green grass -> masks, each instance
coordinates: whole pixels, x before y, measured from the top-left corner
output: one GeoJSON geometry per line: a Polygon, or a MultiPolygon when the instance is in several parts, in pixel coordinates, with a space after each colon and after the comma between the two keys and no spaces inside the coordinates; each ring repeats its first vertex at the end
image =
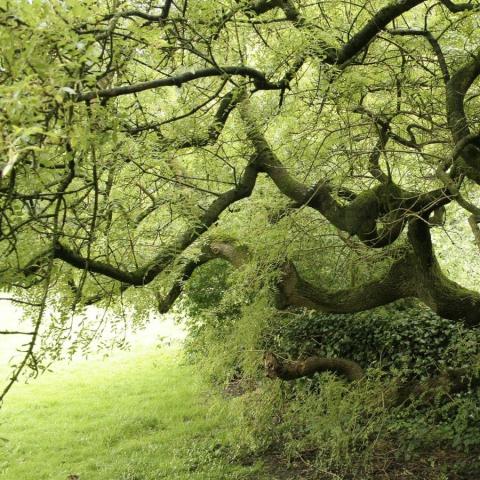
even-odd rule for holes
{"type": "Polygon", "coordinates": [[[179,352],[151,350],[140,352],[121,353],[104,360],[89,360],[70,365],[53,374],[47,374],[27,385],[18,385],[8,396],[0,413],[0,480],[65,480],[69,474],[78,474],[81,480],[91,480],[224,479],[265,479],[270,477],[261,472],[260,464],[244,466],[230,462],[225,452],[229,439],[231,418],[214,406],[223,401],[213,394],[192,367],[181,365],[179,352]]]}

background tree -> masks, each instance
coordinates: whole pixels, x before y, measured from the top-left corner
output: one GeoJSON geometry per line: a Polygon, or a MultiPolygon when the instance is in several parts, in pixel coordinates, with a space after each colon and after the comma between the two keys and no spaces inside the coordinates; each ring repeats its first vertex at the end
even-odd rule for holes
{"type": "MultiPolygon", "coordinates": [[[[213,259],[226,260],[236,268],[230,277],[230,306],[267,304],[283,310],[297,307],[337,313],[359,312],[406,298],[415,297],[442,317],[474,327],[480,323],[480,297],[474,278],[465,278],[462,286],[443,271],[457,261],[453,253],[440,263],[434,250],[442,236],[431,231],[453,218],[470,226],[472,241],[480,245],[478,196],[480,157],[477,78],[480,74],[478,2],[405,0],[331,3],[300,0],[231,1],[100,2],[10,1],[0,8],[0,97],[2,169],[0,191],[1,287],[29,306],[27,314],[34,319],[24,355],[4,393],[27,365],[37,370],[61,352],[66,341],[74,336],[73,349],[88,345],[102,325],[72,324],[72,313],[94,303],[125,313],[139,324],[154,307],[164,313],[172,307],[196,269],[213,259]]],[[[209,289],[215,281],[204,277],[202,288],[209,289]]]]}

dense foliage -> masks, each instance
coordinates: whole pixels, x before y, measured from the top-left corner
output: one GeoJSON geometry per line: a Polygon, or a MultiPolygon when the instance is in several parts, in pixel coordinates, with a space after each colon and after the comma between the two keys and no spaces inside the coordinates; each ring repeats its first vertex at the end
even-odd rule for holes
{"type": "MultiPolygon", "coordinates": [[[[450,0],[369,0],[364,2],[292,0],[166,0],[162,2],[110,0],[7,0],[0,4],[0,289],[26,309],[24,326],[0,331],[0,337],[18,335],[20,353],[0,399],[28,368],[36,374],[60,356],[86,350],[110,329],[122,344],[122,331],[143,326],[153,311],[182,313],[191,335],[189,351],[219,379],[242,377],[255,391],[265,351],[293,359],[309,355],[342,356],[366,369],[374,367],[415,382],[453,367],[473,368],[476,363],[480,302],[478,285],[480,150],[479,130],[480,2],[456,3],[450,0]],[[91,304],[106,310],[94,318],[87,314],[91,304]]],[[[315,388],[307,389],[297,397],[307,405],[315,401],[315,388]]],[[[264,398],[282,398],[282,387],[270,387],[264,398]]],[[[361,389],[350,404],[368,408],[361,389]]],[[[342,388],[332,380],[331,396],[320,397],[330,402],[342,388]]],[[[463,418],[472,412],[462,406],[463,418]]]]}

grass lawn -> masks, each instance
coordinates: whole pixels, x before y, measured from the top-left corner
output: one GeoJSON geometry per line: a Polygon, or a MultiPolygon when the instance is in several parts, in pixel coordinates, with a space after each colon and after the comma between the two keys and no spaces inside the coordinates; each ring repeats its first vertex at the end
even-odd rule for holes
{"type": "Polygon", "coordinates": [[[261,472],[261,464],[245,466],[229,462],[223,447],[229,436],[229,417],[214,407],[208,387],[190,366],[181,365],[179,352],[174,350],[151,350],[119,353],[105,360],[88,360],[69,365],[52,374],[47,374],[27,385],[18,384],[7,398],[0,412],[0,480],[65,480],[69,474],[79,474],[80,480],[237,479],[267,479],[271,477],[261,472]]]}

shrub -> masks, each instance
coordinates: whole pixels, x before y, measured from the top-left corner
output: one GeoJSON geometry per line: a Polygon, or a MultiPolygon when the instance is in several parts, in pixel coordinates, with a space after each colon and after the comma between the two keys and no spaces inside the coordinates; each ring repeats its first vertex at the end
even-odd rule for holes
{"type": "Polygon", "coordinates": [[[277,322],[272,324],[264,342],[265,347],[287,357],[296,358],[314,355],[334,357],[343,357],[357,361],[364,367],[380,367],[402,377],[424,377],[444,368],[468,366],[479,352],[480,330],[467,330],[462,324],[456,324],[440,317],[427,308],[417,303],[404,301],[357,314],[323,314],[315,312],[305,312],[294,316],[282,315],[277,322]]]}

